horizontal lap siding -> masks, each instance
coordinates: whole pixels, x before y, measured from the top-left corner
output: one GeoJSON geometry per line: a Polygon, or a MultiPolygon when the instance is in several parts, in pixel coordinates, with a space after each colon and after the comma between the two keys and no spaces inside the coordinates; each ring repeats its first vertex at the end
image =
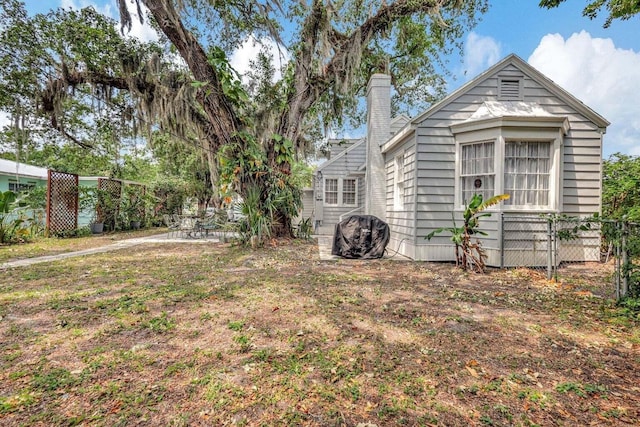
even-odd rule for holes
{"type": "Polygon", "coordinates": [[[590,123],[578,122],[582,125],[579,131],[574,131],[573,126],[569,136],[565,141],[564,152],[563,156],[565,165],[562,182],[563,184],[562,209],[564,213],[570,216],[585,216],[600,212],[601,206],[601,140],[598,131],[592,127],[588,130],[590,123]]]}
{"type": "MultiPolygon", "coordinates": [[[[428,242],[423,237],[435,229],[451,226],[454,208],[455,174],[455,142],[450,130],[451,125],[467,119],[487,100],[497,100],[498,88],[498,76],[512,75],[523,76],[522,71],[509,65],[503,69],[475,85],[428,116],[416,129],[417,146],[416,153],[417,174],[416,205],[416,254],[419,259],[453,260],[453,251],[446,249],[452,245],[446,232],[428,242]]],[[[524,75],[524,102],[535,102],[551,113],[568,117],[571,129],[565,138],[561,160],[561,191],[564,213],[583,216],[599,211],[601,186],[601,143],[598,129],[567,102],[548,90],[543,85],[524,75]]],[[[488,249],[499,249],[501,243],[499,213],[495,212],[492,216],[481,220],[481,229],[490,235],[483,239],[483,246],[488,249]]],[[[456,212],[456,225],[461,225],[461,212],[456,212]]]]}
{"type": "MultiPolygon", "coordinates": [[[[364,175],[352,175],[358,173],[359,168],[365,163],[366,157],[366,147],[364,142],[358,144],[360,145],[350,147],[341,157],[339,153],[330,162],[325,165],[321,165],[319,169],[321,171],[324,178],[358,178],[358,199],[361,204],[364,199],[364,188],[363,183],[364,179],[364,175]]],[[[323,210],[322,231],[332,233],[335,225],[339,222],[339,216],[351,211],[356,208],[352,206],[332,206],[324,205],[323,210]]],[[[363,213],[362,211],[357,213],[363,213]]]]}
{"type": "MultiPolygon", "coordinates": [[[[497,79],[489,79],[470,89],[460,97],[445,105],[417,127],[418,143],[418,159],[417,222],[417,245],[427,245],[438,249],[424,248],[416,252],[427,254],[427,259],[440,260],[455,260],[449,232],[442,232],[429,241],[423,238],[435,229],[453,226],[452,212],[459,227],[462,223],[462,211],[454,212],[455,196],[455,141],[450,130],[452,124],[468,119],[486,100],[491,99],[497,95],[497,79]]],[[[490,234],[482,241],[485,248],[497,248],[499,243],[499,223],[493,215],[481,221],[482,230],[490,234]]]]}
{"type": "Polygon", "coordinates": [[[461,120],[473,113],[474,109],[470,109],[462,114],[459,110],[464,104],[457,103],[452,111],[440,110],[435,118],[429,118],[416,129],[418,146],[416,157],[417,161],[416,222],[416,254],[419,259],[446,261],[451,261],[455,260],[454,250],[448,234],[442,233],[430,240],[424,239],[428,234],[439,227],[451,227],[454,204],[455,166],[455,142],[451,134],[449,127],[454,116],[461,120]]]}
{"type": "Polygon", "coordinates": [[[386,184],[387,188],[386,195],[386,205],[387,216],[386,220],[390,227],[391,235],[392,239],[399,241],[404,240],[412,242],[415,240],[415,211],[414,207],[415,199],[415,191],[416,175],[415,170],[416,166],[415,141],[413,138],[409,138],[406,142],[393,151],[386,153],[385,157],[386,177],[387,177],[386,184]],[[404,201],[403,208],[399,209],[395,206],[395,199],[394,195],[395,189],[395,160],[398,155],[402,155],[404,160],[404,201]]]}
{"type": "Polygon", "coordinates": [[[554,114],[566,116],[570,124],[570,129],[564,140],[562,150],[561,207],[562,213],[572,216],[586,216],[600,211],[601,195],[601,158],[602,144],[600,134],[595,124],[582,115],[571,106],[536,82],[526,77],[525,82],[525,101],[536,102],[546,110],[554,114]]]}

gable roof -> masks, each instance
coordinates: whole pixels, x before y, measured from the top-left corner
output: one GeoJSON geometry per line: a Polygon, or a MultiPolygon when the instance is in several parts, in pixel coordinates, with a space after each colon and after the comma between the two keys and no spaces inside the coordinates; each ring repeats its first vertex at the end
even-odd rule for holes
{"type": "Polygon", "coordinates": [[[413,118],[407,125],[384,145],[383,151],[386,151],[396,144],[400,139],[404,139],[408,134],[415,130],[416,126],[441,109],[448,104],[452,102],[478,84],[500,70],[510,65],[514,66],[522,71],[546,89],[563,100],[578,112],[583,115],[603,130],[611,123],[606,119],[586,105],[581,101],[515,54],[511,54],[506,57],[435,104],[422,113],[413,118]]]}
{"type": "Polygon", "coordinates": [[[48,179],[48,169],[40,167],[30,165],[10,160],[0,159],[0,174],[4,175],[44,179],[48,179]]]}
{"type": "Polygon", "coordinates": [[[358,147],[365,143],[366,138],[362,137],[346,149],[337,154],[336,156],[325,162],[324,162],[317,167],[316,171],[320,171],[333,163],[358,147]]]}
{"type": "Polygon", "coordinates": [[[611,123],[608,121],[570,93],[561,87],[515,54],[511,54],[506,57],[446,97],[412,120],[412,123],[419,123],[425,119],[434,112],[451,102],[481,81],[508,65],[512,65],[520,69],[548,90],[564,100],[575,109],[600,127],[604,128],[611,123]]]}
{"type": "Polygon", "coordinates": [[[390,123],[392,127],[393,126],[400,123],[404,124],[410,121],[411,119],[410,117],[403,113],[404,114],[401,114],[392,118],[390,123]]]}

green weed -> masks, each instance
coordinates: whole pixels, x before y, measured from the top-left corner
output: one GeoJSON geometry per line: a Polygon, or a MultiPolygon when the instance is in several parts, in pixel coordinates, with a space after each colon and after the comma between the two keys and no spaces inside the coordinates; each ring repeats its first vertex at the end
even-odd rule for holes
{"type": "Polygon", "coordinates": [[[162,312],[161,316],[152,318],[145,322],[143,322],[143,326],[155,332],[163,333],[171,330],[176,327],[176,321],[168,316],[166,312],[162,312]]]}
{"type": "Polygon", "coordinates": [[[230,321],[228,324],[228,328],[233,331],[235,331],[237,332],[242,330],[244,326],[244,321],[242,320],[238,321],[230,321]]]}

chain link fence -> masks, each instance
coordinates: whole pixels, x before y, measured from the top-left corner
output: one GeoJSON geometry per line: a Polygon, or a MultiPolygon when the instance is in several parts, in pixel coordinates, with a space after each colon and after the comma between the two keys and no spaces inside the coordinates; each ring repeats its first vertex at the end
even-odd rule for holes
{"type": "Polygon", "coordinates": [[[640,224],[624,221],[609,220],[596,218],[580,218],[561,215],[519,215],[501,214],[501,267],[506,268],[524,267],[545,272],[548,279],[557,279],[563,269],[578,263],[590,263],[613,264],[614,272],[612,279],[617,299],[640,295],[640,224]]]}

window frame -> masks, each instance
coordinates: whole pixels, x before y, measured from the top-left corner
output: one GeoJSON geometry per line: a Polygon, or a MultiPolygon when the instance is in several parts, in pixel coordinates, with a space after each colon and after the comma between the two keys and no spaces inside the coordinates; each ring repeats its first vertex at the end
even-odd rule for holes
{"type": "Polygon", "coordinates": [[[339,178],[333,177],[325,177],[323,180],[323,204],[326,206],[339,206],[339,178]],[[327,190],[327,185],[328,181],[335,181],[336,185],[334,190],[330,190],[330,192],[335,193],[335,197],[336,203],[329,203],[327,199],[328,199],[327,194],[329,190],[327,190]]]}
{"type": "Polygon", "coordinates": [[[405,179],[404,175],[405,171],[405,164],[404,153],[394,156],[394,184],[393,188],[394,192],[394,209],[404,209],[405,205],[405,184],[404,186],[405,179]]]}
{"type": "Polygon", "coordinates": [[[345,177],[340,179],[339,184],[339,188],[341,186],[341,191],[339,191],[339,195],[341,196],[340,205],[345,206],[353,206],[353,207],[357,206],[358,200],[358,178],[345,177]],[[345,181],[353,181],[353,191],[349,191],[349,194],[353,193],[353,203],[345,203],[345,195],[347,192],[345,189],[345,181]]]}
{"type": "MultiPolygon", "coordinates": [[[[459,154],[460,158],[460,170],[458,177],[460,184],[460,198],[462,206],[469,203],[470,199],[465,199],[464,195],[465,189],[463,184],[464,178],[478,179],[491,177],[493,181],[493,194],[487,196],[483,194],[483,198],[486,199],[495,196],[496,184],[496,167],[495,163],[496,153],[496,144],[494,140],[486,140],[484,141],[478,141],[462,144],[460,146],[460,150],[459,154]],[[467,147],[485,145],[487,145],[491,143],[493,162],[486,162],[491,166],[488,171],[481,171],[477,173],[463,173],[465,159],[463,158],[464,152],[467,147]]],[[[481,180],[481,186],[487,181],[481,180]]],[[[481,190],[483,193],[487,190],[481,190]]],[[[479,193],[473,193],[472,196],[479,193]]]]}
{"type": "Polygon", "coordinates": [[[20,193],[27,192],[33,189],[37,186],[37,183],[33,181],[29,181],[25,182],[14,179],[8,179],[8,187],[9,191],[16,193],[20,193]],[[13,185],[14,189],[11,188],[13,185]]]}
{"type": "Polygon", "coordinates": [[[461,160],[462,153],[461,145],[494,140],[494,172],[495,176],[494,187],[494,194],[504,194],[505,141],[524,141],[549,142],[551,146],[550,159],[548,205],[544,206],[536,205],[510,205],[502,203],[488,208],[489,211],[551,213],[562,210],[561,166],[564,136],[568,131],[568,119],[563,117],[521,118],[515,117],[511,118],[499,118],[486,121],[466,123],[452,126],[456,146],[454,192],[454,210],[459,211],[465,210],[462,199],[461,160]]]}
{"type": "MultiPolygon", "coordinates": [[[[515,196],[503,203],[507,209],[536,209],[543,210],[548,209],[551,204],[551,177],[553,157],[553,142],[548,140],[537,140],[533,139],[523,140],[508,139],[504,141],[505,148],[504,163],[505,167],[503,173],[503,192],[510,194],[506,188],[507,176],[507,145],[519,143],[527,145],[527,156],[523,158],[527,163],[525,171],[517,170],[515,175],[525,175],[523,176],[534,175],[528,169],[528,161],[532,158],[528,155],[529,151],[529,145],[533,143],[548,145],[548,157],[546,158],[549,164],[547,170],[544,174],[536,174],[537,176],[546,175],[547,179],[547,204],[535,204],[531,203],[519,204],[514,204],[515,196]]],[[[513,191],[528,191],[525,187],[524,189],[513,188],[513,191]]],[[[544,190],[538,186],[535,190],[537,192],[544,190]]],[[[516,159],[522,159],[522,157],[513,157],[516,159]]],[[[538,155],[537,159],[542,159],[538,155]]]]}
{"type": "Polygon", "coordinates": [[[344,177],[328,176],[323,178],[323,205],[329,207],[358,207],[358,188],[359,182],[358,177],[344,177]],[[336,198],[336,203],[327,203],[327,181],[336,181],[336,191],[331,191],[337,193],[336,198]],[[353,194],[354,203],[345,203],[345,193],[347,192],[345,188],[345,181],[353,181],[353,191],[348,191],[349,194],[353,194]]]}

